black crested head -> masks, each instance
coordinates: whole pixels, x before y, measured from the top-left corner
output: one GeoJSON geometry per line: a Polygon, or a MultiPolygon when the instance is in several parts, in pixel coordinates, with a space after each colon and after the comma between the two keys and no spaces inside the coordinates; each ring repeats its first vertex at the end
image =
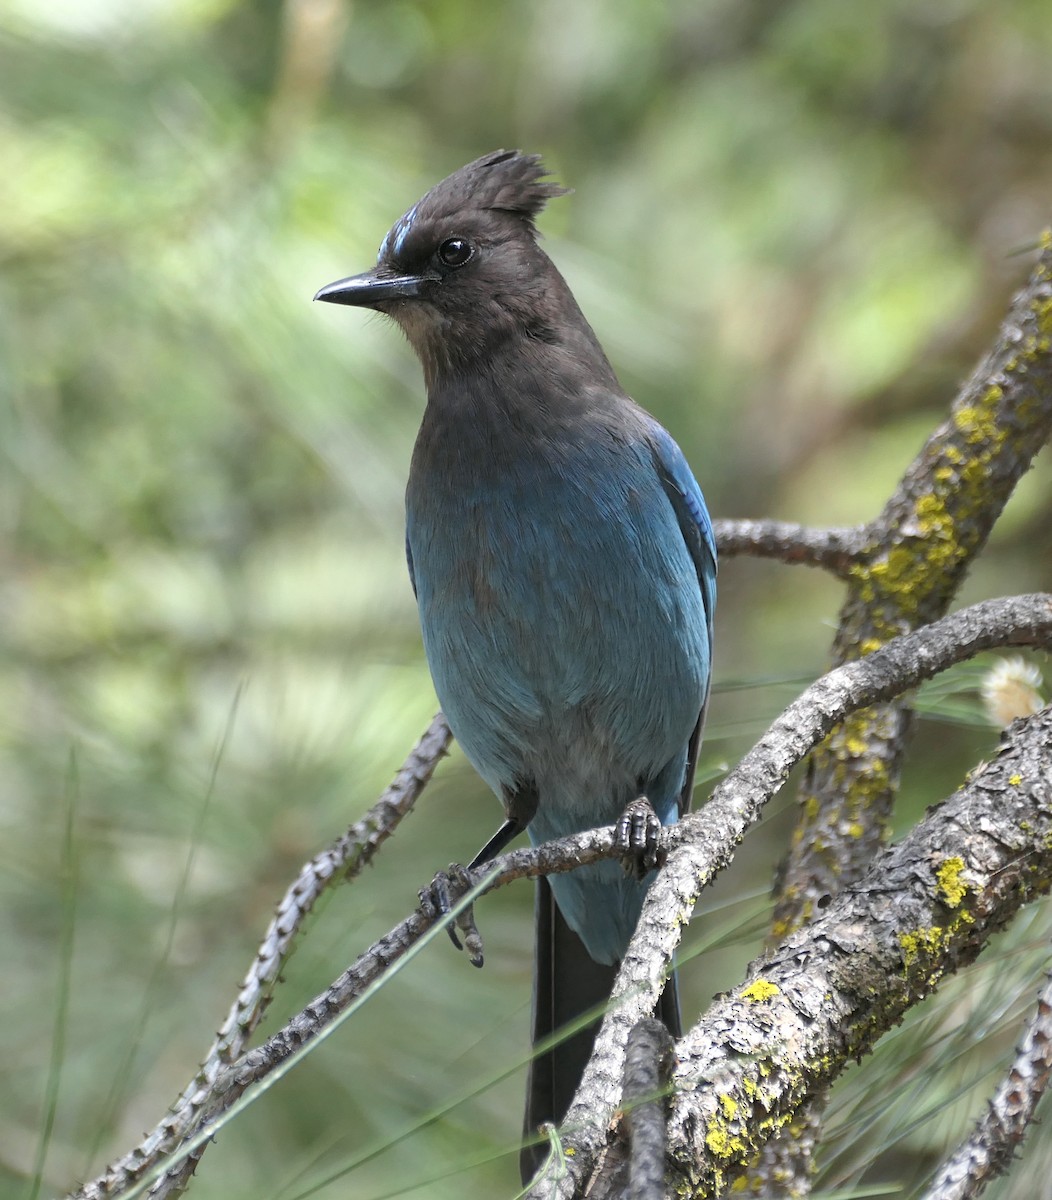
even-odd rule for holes
{"type": "Polygon", "coordinates": [[[578,356],[597,357],[609,372],[609,366],[562,277],[538,245],[535,218],[549,200],[570,190],[550,181],[539,156],[501,149],[474,160],[435,185],[394,224],[381,244],[375,269],[321,288],[314,299],[376,309],[398,322],[421,360],[429,387],[453,370],[480,366],[516,338],[528,339],[534,346],[574,342],[578,356]]]}
{"type": "Polygon", "coordinates": [[[536,239],[535,218],[549,199],[565,194],[570,190],[545,179],[547,172],[538,155],[525,155],[518,151],[499,150],[474,160],[435,185],[395,223],[381,243],[377,266],[404,264],[418,267],[431,256],[441,241],[450,237],[471,243],[471,250],[477,249],[467,234],[473,232],[484,240],[486,235],[504,241],[525,235],[536,239]]]}
{"type": "Polygon", "coordinates": [[[483,156],[462,167],[436,185],[395,224],[381,248],[381,257],[392,242],[408,236],[419,221],[423,223],[459,218],[473,211],[503,213],[518,218],[530,235],[535,235],[534,218],[544,207],[548,200],[568,193],[569,189],[544,179],[548,173],[538,155],[526,155],[517,150],[499,150],[483,156]]]}

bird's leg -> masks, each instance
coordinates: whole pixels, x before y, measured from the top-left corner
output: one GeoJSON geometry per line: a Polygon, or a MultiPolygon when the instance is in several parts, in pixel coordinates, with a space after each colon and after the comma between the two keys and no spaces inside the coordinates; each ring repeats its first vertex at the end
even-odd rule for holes
{"type": "MultiPolygon", "coordinates": [[[[448,914],[464,894],[471,889],[472,881],[469,872],[493,859],[524,829],[524,824],[510,817],[483,847],[466,868],[459,864],[451,864],[448,870],[438,872],[429,886],[419,892],[421,909],[430,919],[440,919],[448,914]]],[[[460,930],[472,964],[478,967],[483,966],[483,942],[475,922],[473,905],[460,913],[448,930],[451,941],[458,950],[463,948],[455,930],[460,930]]]]}
{"type": "MultiPolygon", "coordinates": [[[[505,791],[502,798],[508,818],[476,855],[467,869],[457,863],[437,873],[429,886],[419,892],[422,913],[432,919],[439,919],[449,913],[456,903],[472,886],[470,871],[492,860],[517,836],[524,830],[536,811],[538,801],[536,787],[527,781],[505,791]]],[[[455,930],[460,930],[472,964],[479,967],[483,966],[483,951],[482,940],[474,919],[473,906],[468,906],[448,929],[453,944],[458,950],[463,948],[455,930]]]]}
{"type": "Polygon", "coordinates": [[[621,851],[621,862],[626,872],[641,879],[649,872],[662,865],[665,857],[660,846],[661,823],[651,803],[644,794],[627,805],[615,827],[615,839],[621,851]]]}
{"type": "MultiPolygon", "coordinates": [[[[451,864],[447,870],[437,872],[430,884],[419,892],[421,912],[430,920],[441,920],[449,913],[474,884],[468,869],[459,864],[451,864]]],[[[483,964],[483,943],[474,919],[473,906],[469,905],[455,919],[448,929],[450,938],[457,950],[466,947],[472,965],[480,968],[483,964]],[[463,947],[457,935],[458,928],[464,939],[463,947]]]]}

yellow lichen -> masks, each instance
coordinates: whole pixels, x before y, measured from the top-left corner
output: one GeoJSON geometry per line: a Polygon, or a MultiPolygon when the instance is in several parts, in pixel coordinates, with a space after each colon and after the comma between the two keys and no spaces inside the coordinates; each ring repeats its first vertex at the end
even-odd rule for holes
{"type": "Polygon", "coordinates": [[[791,932],[793,927],[791,921],[784,917],[782,918],[777,918],[772,922],[770,934],[772,940],[775,942],[781,941],[791,932]]]}
{"type": "Polygon", "coordinates": [[[899,935],[899,941],[904,954],[905,965],[908,970],[922,956],[929,957],[935,954],[947,939],[947,932],[942,926],[933,926],[928,928],[922,928],[910,933],[903,933],[899,935]]]}
{"type": "Polygon", "coordinates": [[[996,422],[996,410],[1003,398],[1003,390],[998,384],[991,384],[976,405],[962,405],[954,414],[953,418],[955,426],[964,436],[968,444],[977,446],[981,443],[986,442],[996,445],[1003,441],[1006,435],[1004,431],[998,429],[996,422]]]}
{"type": "Polygon", "coordinates": [[[1022,776],[1019,774],[1014,774],[1010,776],[1008,781],[1011,786],[1019,786],[1022,782],[1022,776]]]}
{"type": "Polygon", "coordinates": [[[731,1096],[727,1094],[718,1095],[720,1104],[725,1116],[729,1119],[731,1119],[737,1116],[739,1106],[736,1100],[731,1096]]]}
{"type": "Polygon", "coordinates": [[[937,870],[936,875],[938,882],[938,891],[945,904],[950,908],[956,908],[960,905],[968,891],[968,885],[962,881],[961,876],[965,866],[964,860],[957,855],[946,859],[937,870]]]}
{"type": "Polygon", "coordinates": [[[741,998],[751,1003],[763,1002],[780,994],[780,989],[773,983],[764,979],[759,979],[742,989],[740,994],[741,998]]]}
{"type": "Polygon", "coordinates": [[[714,1121],[706,1133],[705,1142],[711,1152],[721,1158],[728,1159],[736,1155],[743,1155],[746,1149],[744,1141],[740,1138],[731,1135],[726,1127],[714,1121]]]}
{"type": "MultiPolygon", "coordinates": [[[[906,970],[921,958],[933,958],[950,944],[954,937],[959,935],[964,927],[974,924],[976,918],[963,907],[949,926],[934,926],[899,935],[899,942],[903,951],[906,970]]],[[[964,867],[963,859],[949,859],[944,865],[946,879],[940,878],[939,889],[950,908],[956,906],[949,898],[956,896],[958,906],[968,887],[957,878],[964,867]],[[962,895],[957,896],[958,887],[962,895]]],[[[928,982],[934,985],[942,971],[941,964],[933,964],[934,968],[928,982]]]]}

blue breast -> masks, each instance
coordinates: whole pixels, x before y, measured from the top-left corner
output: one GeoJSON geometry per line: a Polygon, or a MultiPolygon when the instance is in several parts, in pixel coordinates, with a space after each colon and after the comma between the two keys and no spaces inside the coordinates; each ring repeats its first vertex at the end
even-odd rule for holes
{"type": "MultiPolygon", "coordinates": [[[[421,430],[407,496],[407,532],[427,657],[441,705],[466,755],[499,797],[532,782],[540,800],[528,832],[533,843],[614,821],[633,798],[646,793],[664,823],[675,821],[690,737],[706,697],[710,666],[710,628],[698,572],[669,494],[655,465],[654,430],[668,437],[633,405],[630,410],[581,414],[556,431],[504,427],[492,438],[478,415],[431,413],[421,430]]],[[[635,925],[646,888],[610,861],[551,879],[559,907],[597,962],[621,957],[635,925]]]]}

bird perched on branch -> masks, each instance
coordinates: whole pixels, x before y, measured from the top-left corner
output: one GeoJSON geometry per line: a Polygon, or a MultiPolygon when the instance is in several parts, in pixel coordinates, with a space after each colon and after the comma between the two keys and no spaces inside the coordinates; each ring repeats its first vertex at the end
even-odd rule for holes
{"type": "MultiPolygon", "coordinates": [[[[485,861],[525,829],[533,844],[618,821],[628,866],[607,860],[539,881],[533,1024],[535,1044],[607,999],[657,864],[657,833],[688,808],[709,687],[716,571],[714,538],[702,494],[679,448],[665,429],[627,396],[562,276],[538,244],[534,217],[564,189],[549,181],[538,157],[502,150],[475,160],[439,183],[401,217],[383,240],[375,269],[322,287],[315,299],[379,310],[397,321],[422,362],[428,400],[412,460],[407,492],[407,553],[432,679],[450,726],[472,764],[502,802],[507,820],[475,861],[485,861]]],[[[527,1100],[526,1131],[564,1117],[594,1040],[595,1023],[533,1060],[527,1100]]],[[[657,1012],[676,1035],[680,1029],[674,978],[666,986],[657,1012]]],[[[536,1144],[523,1152],[523,1177],[530,1176],[545,1154],[536,1144]]]]}

